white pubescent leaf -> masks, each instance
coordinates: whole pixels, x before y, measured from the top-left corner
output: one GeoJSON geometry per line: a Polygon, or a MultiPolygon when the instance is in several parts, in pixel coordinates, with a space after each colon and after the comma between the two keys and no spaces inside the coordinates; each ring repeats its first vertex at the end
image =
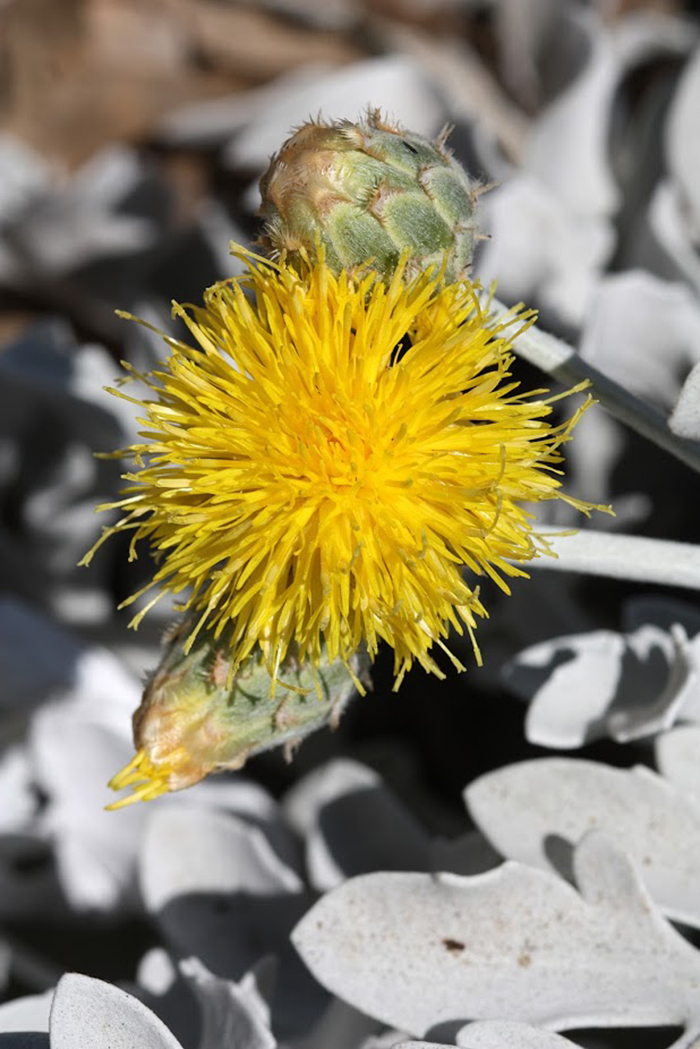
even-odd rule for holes
{"type": "Polygon", "coordinates": [[[503,859],[492,847],[485,837],[479,831],[470,831],[456,838],[438,838],[432,841],[430,850],[431,858],[430,870],[448,872],[464,875],[481,874],[499,865],[503,859]]]}
{"type": "Polygon", "coordinates": [[[499,296],[510,302],[519,300],[534,301],[552,310],[567,323],[579,325],[585,316],[588,301],[614,248],[614,231],[606,216],[583,214],[568,208],[549,187],[530,174],[523,172],[483,197],[483,226],[491,235],[476,258],[475,271],[485,285],[497,279],[499,296]]]}
{"type": "Polygon", "coordinates": [[[698,185],[698,172],[700,168],[700,113],[698,105],[698,97],[700,93],[700,48],[686,67],[676,90],[668,115],[666,127],[666,153],[670,172],[683,193],[692,217],[692,232],[695,237],[700,237],[700,189],[698,185]]]}
{"type": "Polygon", "coordinates": [[[31,826],[39,805],[32,779],[29,759],[25,748],[17,745],[11,745],[0,754],[0,797],[2,801],[0,812],[0,835],[24,830],[31,826]]]}
{"type": "Polygon", "coordinates": [[[137,985],[153,996],[165,996],[175,984],[178,978],[178,974],[175,964],[167,951],[160,947],[153,947],[148,950],[139,961],[136,977],[137,985]]]}
{"type": "Polygon", "coordinates": [[[0,706],[26,708],[69,690],[75,679],[75,666],[84,646],[72,635],[18,599],[8,596],[0,599],[0,706]],[[41,659],[35,658],[38,651],[43,655],[41,659]]]}
{"type": "Polygon", "coordinates": [[[573,213],[581,215],[609,215],[617,208],[619,192],[612,173],[608,153],[608,130],[612,96],[621,72],[620,59],[613,40],[591,11],[582,11],[580,17],[590,35],[591,57],[581,75],[547,107],[535,125],[526,150],[525,169],[537,175],[549,192],[563,198],[573,213]]]}
{"type": "Polygon", "coordinates": [[[431,870],[430,839],[409,812],[383,783],[380,776],[368,767],[346,759],[338,759],[314,771],[294,786],[285,800],[285,807],[294,826],[305,833],[307,849],[307,866],[311,883],[318,891],[328,891],[350,876],[374,870],[431,870]]]}
{"type": "Polygon", "coordinates": [[[364,1039],[359,1045],[359,1049],[393,1049],[393,1046],[406,1040],[407,1036],[406,1032],[394,1029],[390,1029],[364,1039]]]}
{"type": "Polygon", "coordinates": [[[230,814],[202,810],[182,802],[151,812],[142,861],[142,886],[145,902],[150,911],[155,913],[172,900],[188,893],[249,893],[256,896],[296,895],[304,889],[296,873],[280,861],[259,829],[230,814]]]}
{"type": "Polygon", "coordinates": [[[0,1006],[0,1034],[12,1032],[49,1032],[49,1017],[54,991],[50,990],[43,994],[26,996],[6,1002],[0,1006]]]}
{"type": "Polygon", "coordinates": [[[257,990],[254,980],[244,978],[240,983],[216,977],[196,958],[182,960],[180,967],[199,1003],[201,1018],[201,1028],[198,1049],[219,1049],[229,1046],[239,1049],[274,1049],[277,1043],[269,1027],[270,1016],[268,1006],[257,990]]]}
{"type": "Polygon", "coordinates": [[[290,129],[309,119],[309,113],[317,114],[320,101],[323,116],[330,120],[339,118],[358,119],[369,104],[378,107],[419,134],[431,136],[439,131],[447,116],[444,106],[419,67],[409,59],[395,56],[383,56],[351,64],[286,91],[276,104],[266,106],[265,120],[254,120],[238,135],[225,152],[224,158],[231,166],[253,171],[262,170],[268,165],[270,157],[290,135],[290,129]]]}
{"type": "Polygon", "coordinates": [[[661,735],[655,740],[655,757],[657,766],[664,777],[668,780],[682,793],[690,796],[700,805],[700,725],[680,725],[661,735]]]}
{"type": "Polygon", "coordinates": [[[424,1041],[404,1041],[394,1043],[392,1049],[452,1049],[450,1043],[439,1043],[424,1041]]]}
{"type": "Polygon", "coordinates": [[[16,1032],[6,1034],[0,1033],[0,1049],[50,1049],[50,1044],[49,1035],[44,1032],[16,1032]]]}
{"type": "Polygon", "coordinates": [[[668,632],[654,625],[644,625],[626,636],[607,630],[553,639],[522,651],[505,669],[506,682],[519,694],[531,699],[526,722],[526,735],[530,742],[554,748],[574,748],[606,736],[621,742],[650,736],[671,726],[699,690],[697,658],[681,626],[674,626],[668,632]]]}
{"type": "Polygon", "coordinates": [[[686,21],[653,13],[619,20],[610,32],[591,9],[581,9],[578,16],[589,37],[591,49],[590,59],[577,79],[547,107],[535,124],[525,156],[525,168],[538,176],[553,193],[565,200],[572,212],[582,215],[610,215],[619,207],[620,191],[613,174],[610,153],[610,137],[615,95],[625,75],[655,59],[681,59],[692,47],[696,36],[686,21]]]}
{"type": "Polygon", "coordinates": [[[56,988],[50,1018],[51,1049],[126,1049],[182,1049],[179,1043],[161,1021],[137,999],[108,983],[82,975],[71,973],[62,978],[56,988]]]}
{"type": "MultiPolygon", "coordinates": [[[[312,62],[295,68],[258,87],[230,95],[203,100],[175,108],[161,120],[155,131],[156,138],[169,145],[190,148],[209,148],[222,146],[244,127],[254,120],[264,120],[269,109],[274,109],[281,104],[287,95],[318,82],[319,77],[330,72],[331,68],[328,64],[312,62]]],[[[276,144],[275,150],[281,145],[281,141],[276,144]]]]}
{"type": "Polygon", "coordinates": [[[279,956],[280,970],[277,1019],[279,1032],[299,1034],[316,1018],[326,998],[304,970],[288,943],[289,931],[310,904],[310,897],[296,872],[279,858],[262,830],[233,815],[174,802],[153,812],[148,826],[140,864],[142,894],[147,908],[156,918],[170,946],[178,957],[197,956],[216,976],[238,980],[266,954],[279,956]]]}
{"type": "Polygon", "coordinates": [[[668,631],[672,625],[677,623],[682,625],[689,637],[694,638],[700,633],[700,607],[693,603],[665,594],[650,591],[633,597],[622,603],[621,620],[624,630],[630,633],[649,623],[668,631]]]}
{"type": "Polygon", "coordinates": [[[49,189],[52,177],[52,170],[39,153],[32,149],[26,142],[9,134],[1,134],[0,142],[0,218],[5,226],[26,209],[32,200],[49,189]]]}
{"type": "Polygon", "coordinates": [[[695,364],[686,379],[669,420],[669,427],[678,436],[692,440],[700,440],[700,364],[695,364]]]}
{"type": "Polygon", "coordinates": [[[147,812],[135,805],[114,813],[103,810],[115,798],[107,786],[107,779],[130,760],[134,750],[129,737],[130,710],[137,706],[141,691],[109,654],[91,650],[77,664],[72,700],[49,704],[37,713],[30,729],[29,755],[34,777],[48,799],[37,824],[44,835],[54,841],[59,875],[64,894],[76,910],[110,911],[120,907],[136,905],[136,863],[147,812]],[[118,674],[109,673],[116,666],[118,674]]]}
{"type": "Polygon", "coordinates": [[[543,758],[511,765],[479,777],[465,791],[466,804],[477,825],[502,855],[538,867],[567,870],[570,866],[572,848],[592,827],[609,833],[640,867],[649,891],[656,904],[670,917],[700,927],[700,898],[696,877],[700,864],[700,809],[661,777],[643,766],[626,771],[595,762],[563,758],[543,758]]]}
{"type": "Polygon", "coordinates": [[[310,1031],[294,1043],[293,1049],[326,1049],[332,1045],[334,1049],[371,1049],[370,1044],[383,1028],[378,1021],[367,1016],[340,998],[334,997],[330,1001],[320,1018],[310,1031]]]}
{"type": "Polygon", "coordinates": [[[700,360],[700,303],[685,285],[662,280],[640,269],[606,276],[596,288],[589,302],[579,352],[591,364],[626,388],[669,409],[676,401],[681,389],[679,376],[700,360]]]}
{"type": "Polygon", "coordinates": [[[681,197],[679,187],[668,178],[657,185],[648,208],[647,221],[651,235],[655,242],[649,262],[658,266],[660,262],[665,262],[666,268],[670,268],[675,276],[686,279],[696,291],[700,293],[700,256],[691,238],[690,230],[691,222],[687,203],[681,197]]]}
{"type": "Polygon", "coordinates": [[[592,20],[580,18],[578,5],[567,0],[502,0],[493,5],[494,11],[494,27],[499,54],[499,71],[514,98],[518,98],[528,111],[537,110],[541,105],[547,86],[553,82],[565,90],[566,85],[579,76],[589,63],[597,27],[592,20]],[[550,42],[556,38],[558,47],[552,47],[550,42]]]}
{"type": "Polygon", "coordinates": [[[463,1049],[574,1049],[574,1044],[570,1040],[552,1032],[524,1024],[505,1021],[483,1021],[470,1024],[460,1030],[456,1037],[456,1044],[463,1049]]]}
{"type": "Polygon", "coordinates": [[[107,148],[93,158],[71,178],[61,178],[58,171],[44,187],[36,185],[35,191],[12,216],[13,240],[5,240],[0,258],[0,275],[11,282],[20,284],[38,272],[51,275],[69,271],[94,259],[140,251],[154,243],[157,231],[154,222],[119,210],[121,203],[145,177],[144,168],[136,153],[119,146],[107,148]]]}
{"type": "Polygon", "coordinates": [[[510,861],[494,872],[470,878],[448,875],[377,873],[354,878],[321,899],[294,930],[293,941],[312,972],[327,988],[370,1015],[422,1038],[439,1024],[503,1017],[555,1029],[589,1026],[682,1025],[699,1012],[700,955],[662,919],[641,886],[631,862],[606,835],[592,833],[581,842],[575,853],[574,868],[580,894],[558,876],[510,861]]]}

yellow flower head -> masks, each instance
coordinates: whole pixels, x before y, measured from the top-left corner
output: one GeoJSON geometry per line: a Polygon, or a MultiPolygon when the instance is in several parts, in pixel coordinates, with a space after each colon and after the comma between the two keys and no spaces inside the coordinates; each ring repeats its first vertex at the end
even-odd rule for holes
{"type": "Polygon", "coordinates": [[[415,660],[430,672],[440,674],[430,652],[453,629],[473,635],[475,617],[487,615],[471,578],[486,575],[507,592],[505,577],[526,574],[511,562],[527,562],[547,547],[532,531],[532,516],[521,503],[559,497],[559,450],[579,415],[559,427],[547,423],[553,398],[522,394],[509,376],[509,325],[529,323],[531,313],[495,325],[482,310],[478,286],[465,282],[445,286],[434,271],[406,281],[402,262],[389,283],[372,274],[335,276],[322,260],[296,268],[244,254],[248,273],[208,289],[203,307],[175,308],[197,342],[194,348],[166,337],[172,353],[162,369],[146,377],[154,398],[143,401],[144,442],[129,449],[137,466],[118,504],[124,516],[102,536],[131,530],[133,542],[148,539],[159,563],[151,584],[158,592],[147,608],[166,590],[186,594],[183,607],[197,612],[191,641],[202,626],[227,639],[234,671],[254,650],[261,650],[274,676],[290,650],[315,665],[322,657],[346,662],[364,644],[371,659],[382,639],[394,649],[396,686],[415,660]]]}

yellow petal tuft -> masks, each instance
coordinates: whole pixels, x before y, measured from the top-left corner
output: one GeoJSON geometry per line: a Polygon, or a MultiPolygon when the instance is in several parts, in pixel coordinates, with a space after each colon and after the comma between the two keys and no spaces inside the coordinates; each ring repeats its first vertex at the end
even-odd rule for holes
{"type": "Polygon", "coordinates": [[[552,399],[523,395],[510,377],[510,338],[532,320],[532,313],[515,314],[508,323],[490,323],[473,283],[444,285],[436,272],[406,280],[402,263],[391,281],[333,273],[321,262],[298,269],[247,255],[248,274],[207,290],[203,307],[174,307],[196,342],[194,348],[168,338],[171,356],[148,380],[154,398],[144,401],[143,442],[129,449],[136,465],[118,505],[124,516],[102,536],[131,530],[133,543],[146,539],[159,560],[152,582],[156,600],[165,590],[185,594],[184,607],[197,613],[193,635],[203,626],[229,638],[234,669],[259,646],[273,672],[294,645],[300,660],[349,659],[363,642],[371,660],[382,640],[394,648],[397,684],[414,661],[436,674],[432,646],[443,647],[450,628],[473,635],[477,618],[486,614],[478,592],[464,576],[487,576],[507,592],[507,578],[526,574],[518,567],[547,549],[532,531],[532,517],[521,504],[559,496],[560,445],[569,438],[573,421],[554,427],[548,421],[552,399]]]}

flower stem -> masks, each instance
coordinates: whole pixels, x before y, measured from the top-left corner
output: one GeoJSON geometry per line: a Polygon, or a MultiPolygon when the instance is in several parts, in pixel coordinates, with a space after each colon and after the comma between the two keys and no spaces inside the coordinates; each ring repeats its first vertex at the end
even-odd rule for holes
{"type": "MultiPolygon", "coordinates": [[[[632,429],[679,459],[695,471],[700,472],[700,442],[679,437],[670,430],[665,416],[649,403],[637,397],[584,360],[570,345],[552,335],[533,326],[513,340],[512,348],[518,356],[539,368],[565,385],[576,385],[586,379],[590,384],[593,395],[611,414],[632,429]]],[[[494,314],[499,318],[510,311],[495,298],[491,303],[494,314]]]]}

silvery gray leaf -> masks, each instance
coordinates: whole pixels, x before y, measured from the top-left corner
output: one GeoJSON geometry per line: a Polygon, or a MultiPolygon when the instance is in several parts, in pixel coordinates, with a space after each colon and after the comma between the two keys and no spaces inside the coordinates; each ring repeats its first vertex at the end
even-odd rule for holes
{"type": "Polygon", "coordinates": [[[224,156],[226,163],[232,167],[257,172],[266,168],[270,157],[290,135],[290,129],[309,119],[309,113],[318,113],[319,100],[322,104],[322,115],[327,119],[345,118],[354,120],[370,105],[378,107],[419,134],[431,136],[439,131],[447,116],[444,106],[419,68],[410,60],[395,56],[384,56],[365,60],[340,68],[289,91],[273,105],[267,106],[264,121],[254,120],[237,136],[226,150],[224,156]]]}
{"type": "Polygon", "coordinates": [[[402,1041],[394,1043],[393,1049],[451,1049],[452,1045],[451,1043],[440,1043],[424,1041],[402,1041]]]}
{"type": "Polygon", "coordinates": [[[25,708],[42,703],[50,697],[68,690],[74,680],[76,663],[85,646],[77,638],[25,603],[10,596],[2,596],[0,600],[0,706],[7,708],[25,708]],[[41,652],[42,658],[36,659],[37,652],[41,652]]]}
{"type": "Polygon", "coordinates": [[[590,10],[580,10],[579,17],[590,39],[590,60],[577,79],[546,108],[535,124],[526,148],[525,169],[540,180],[544,187],[563,201],[573,214],[608,216],[615,211],[619,202],[619,192],[610,167],[607,136],[611,101],[620,73],[620,62],[613,39],[590,10]]]}
{"type": "Polygon", "coordinates": [[[573,1049],[573,1042],[552,1032],[524,1024],[505,1021],[483,1021],[467,1025],[458,1032],[455,1043],[462,1049],[573,1049]]]}
{"type": "Polygon", "coordinates": [[[677,88],[669,110],[666,127],[666,154],[669,172],[683,196],[691,222],[690,234],[696,242],[700,237],[700,190],[698,186],[698,171],[700,167],[700,118],[698,108],[698,96],[700,92],[700,49],[697,49],[685,69],[677,88]]]}
{"type": "Polygon", "coordinates": [[[0,754],[0,797],[2,801],[0,812],[0,834],[4,834],[21,831],[31,826],[39,805],[32,779],[31,768],[26,749],[19,745],[11,745],[0,754]]]}
{"type": "MultiPolygon", "coordinates": [[[[449,141],[455,145],[458,158],[476,178],[501,180],[513,171],[513,162],[521,158],[530,122],[522,109],[502,87],[478,49],[467,38],[459,33],[432,35],[399,20],[379,17],[373,25],[373,38],[386,53],[412,61],[442,99],[446,114],[456,125],[456,135],[449,141]],[[469,143],[466,156],[462,155],[466,139],[469,143]]],[[[434,0],[409,0],[414,4],[422,5],[434,11],[434,0]]],[[[409,120],[403,120],[404,126],[413,126],[409,120]]]]}
{"type": "Polygon", "coordinates": [[[146,907],[157,920],[169,945],[177,957],[197,956],[216,976],[238,980],[266,954],[280,955],[278,1021],[283,1030],[299,1033],[316,1017],[323,1003],[321,993],[303,970],[287,943],[289,931],[311,901],[296,872],[280,859],[261,829],[232,814],[208,810],[175,801],[152,811],[140,860],[140,882],[146,907]]]}
{"type": "Polygon", "coordinates": [[[244,247],[249,239],[241,227],[234,223],[228,211],[213,198],[203,205],[198,215],[198,222],[203,238],[209,247],[216,262],[221,279],[242,275],[244,271],[244,265],[240,258],[231,255],[231,243],[244,247]]]}
{"type": "Polygon", "coordinates": [[[559,1030],[587,1026],[624,1026],[683,1025],[700,1011],[697,988],[700,977],[700,955],[659,915],[640,883],[632,863],[607,835],[592,832],[575,849],[574,867],[579,893],[556,875],[511,862],[492,872],[471,878],[448,875],[377,873],[354,878],[320,899],[293,932],[293,942],[315,976],[332,991],[364,1011],[419,1038],[441,1025],[502,1017],[559,1030]]]}
{"type": "Polygon", "coordinates": [[[439,838],[432,841],[430,846],[431,862],[429,869],[433,871],[442,871],[464,875],[471,875],[483,873],[499,865],[502,858],[492,847],[485,837],[479,831],[472,831],[453,839],[439,838]]]}
{"type": "Polygon", "coordinates": [[[59,704],[41,710],[33,722],[30,749],[35,768],[35,776],[48,799],[40,821],[43,833],[55,842],[56,858],[63,891],[74,909],[113,912],[120,906],[134,906],[136,898],[136,864],[146,813],[136,805],[114,812],[105,812],[104,807],[115,799],[106,781],[131,759],[134,750],[128,737],[129,720],[125,711],[121,732],[59,704]]]}
{"type": "Polygon", "coordinates": [[[182,1049],[179,1043],[161,1021],[137,999],[106,982],[70,972],[60,980],[55,992],[50,1019],[50,1031],[51,1049],[125,1049],[182,1049]]]}
{"type": "Polygon", "coordinates": [[[49,1017],[54,990],[42,994],[26,996],[3,1003],[0,1007],[0,1033],[19,1032],[49,1032],[49,1017]]]}
{"type": "Polygon", "coordinates": [[[32,201],[42,194],[48,191],[51,184],[53,172],[42,156],[21,139],[4,132],[0,137],[0,204],[0,220],[5,228],[19,214],[23,214],[32,201]]]}
{"type": "Polygon", "coordinates": [[[657,906],[672,918],[693,926],[700,926],[700,896],[697,890],[697,871],[700,860],[700,811],[689,798],[645,766],[624,770],[589,761],[561,758],[545,758],[517,763],[478,777],[464,792],[469,813],[492,844],[503,856],[566,874],[570,872],[572,850],[591,827],[607,832],[626,851],[642,872],[649,891],[657,906]]]}
{"type": "MultiPolygon", "coordinates": [[[[222,146],[254,119],[264,119],[268,108],[280,105],[288,94],[318,82],[318,78],[331,72],[331,67],[327,64],[311,62],[280,75],[270,82],[250,90],[182,106],[171,111],[162,119],[155,132],[157,138],[165,144],[190,148],[210,148],[222,146]]],[[[274,147],[279,149],[280,142],[274,147]]]]}
{"type": "Polygon", "coordinates": [[[590,296],[615,247],[613,226],[605,216],[586,214],[571,208],[549,186],[528,173],[521,173],[483,197],[483,228],[491,235],[476,259],[475,272],[485,285],[496,279],[500,297],[509,302],[519,301],[536,302],[554,312],[562,321],[577,326],[583,321],[590,296]]]}
{"type": "Polygon", "coordinates": [[[500,74],[515,98],[519,98],[530,111],[539,108],[543,99],[554,85],[558,94],[565,89],[568,83],[579,76],[588,63],[595,36],[596,23],[591,19],[580,19],[578,8],[569,0],[498,0],[494,5],[494,29],[498,46],[498,61],[500,74]],[[551,46],[553,40],[557,40],[557,47],[551,46]]]}
{"type": "Polygon", "coordinates": [[[96,395],[95,388],[113,380],[117,368],[105,350],[98,346],[78,347],[69,324],[58,319],[34,324],[5,348],[0,358],[0,436],[14,452],[14,463],[8,468],[6,498],[11,498],[23,532],[25,547],[33,553],[26,571],[14,560],[18,581],[13,580],[13,570],[2,572],[7,585],[59,615],[70,609],[72,621],[92,628],[107,619],[113,604],[105,590],[110,562],[101,560],[89,575],[76,564],[98,538],[103,522],[94,513],[95,504],[113,497],[120,469],[115,462],[98,462],[93,455],[96,448],[110,449],[124,442],[123,410],[112,411],[107,394],[96,395]]]}
{"type": "Polygon", "coordinates": [[[143,857],[141,876],[145,902],[152,913],[157,913],[175,899],[192,892],[233,893],[263,897],[295,896],[303,892],[303,886],[297,874],[277,857],[260,829],[231,814],[204,810],[183,802],[151,810],[143,857]]]}
{"type": "Polygon", "coordinates": [[[679,188],[669,179],[659,182],[650,202],[647,214],[647,222],[652,241],[644,260],[650,267],[663,266],[664,275],[669,274],[675,279],[681,278],[686,280],[696,292],[700,294],[700,254],[690,235],[690,217],[687,204],[682,200],[679,188]]]}
{"type": "Polygon", "coordinates": [[[254,981],[244,979],[239,983],[214,976],[197,958],[187,958],[180,963],[180,969],[185,976],[198,1001],[201,1015],[201,1032],[197,1049],[221,1049],[225,1046],[234,1046],[238,1049],[274,1049],[277,1043],[269,1027],[269,1009],[257,990],[254,981]]]}
{"type": "Polygon", "coordinates": [[[293,1043],[293,1049],[326,1049],[330,1044],[336,1049],[370,1049],[369,1044],[382,1029],[382,1025],[339,998],[333,996],[318,1021],[309,1032],[293,1043]]]}
{"type": "MultiPolygon", "coordinates": [[[[352,28],[361,16],[359,10],[353,0],[328,0],[322,4],[318,4],[315,0],[262,0],[261,6],[272,11],[297,20],[301,20],[316,28],[332,30],[348,30],[352,28]]],[[[442,0],[441,6],[448,6],[447,0],[442,0]]],[[[428,0],[431,4],[434,0],[428,0]]]]}
{"type": "Polygon", "coordinates": [[[689,795],[695,802],[700,803],[700,725],[680,725],[660,735],[655,739],[655,758],[657,766],[662,775],[681,793],[689,795]]]}
{"type": "Polygon", "coordinates": [[[369,1037],[363,1040],[359,1045],[359,1049],[391,1049],[398,1042],[404,1042],[407,1037],[407,1032],[394,1029],[385,1029],[381,1033],[369,1037]]]}
{"type": "Polygon", "coordinates": [[[109,651],[84,645],[35,614],[26,615],[20,606],[9,605],[10,621],[22,630],[7,658],[11,682],[15,665],[42,668],[44,676],[32,686],[33,693],[45,703],[31,723],[27,747],[27,763],[33,784],[40,787],[46,800],[34,828],[55,843],[59,874],[65,895],[76,909],[108,910],[131,899],[135,884],[135,862],[144,816],[137,808],[107,814],[102,807],[114,799],[106,786],[107,778],[131,759],[130,714],[140,700],[141,686],[109,651]],[[37,647],[45,643],[46,664],[36,658],[37,647]],[[57,654],[53,663],[52,644],[57,654]]]}
{"type": "Polygon", "coordinates": [[[14,237],[12,251],[8,252],[9,241],[5,239],[0,278],[14,285],[30,281],[38,274],[54,275],[71,271],[93,259],[142,251],[154,242],[157,230],[153,222],[121,210],[121,205],[144,177],[142,164],[132,152],[123,147],[112,147],[94,157],[70,179],[53,178],[49,185],[24,202],[24,206],[12,216],[14,237]]]}
{"type": "Polygon", "coordinates": [[[134,985],[126,984],[124,989],[132,993],[157,1016],[186,1047],[196,1046],[201,1028],[201,1018],[199,1006],[185,978],[167,951],[161,947],[153,947],[139,961],[134,985]]]}
{"type": "Polygon", "coordinates": [[[619,207],[620,193],[611,168],[609,139],[614,98],[623,76],[653,59],[684,56],[693,44],[695,35],[687,22],[680,19],[650,14],[620,20],[612,31],[606,28],[589,8],[579,11],[578,17],[586,26],[591,40],[591,58],[580,76],[548,106],[535,125],[525,156],[525,169],[536,176],[576,214],[609,216],[619,207]]]}
{"type": "Polygon", "coordinates": [[[20,437],[23,429],[18,424],[26,420],[27,412],[40,412],[44,415],[49,404],[55,425],[60,424],[57,434],[63,440],[65,435],[88,444],[92,451],[94,443],[120,442],[122,433],[113,412],[113,405],[101,389],[102,384],[113,381],[117,369],[105,349],[94,347],[83,361],[71,327],[66,320],[54,317],[34,324],[5,347],[0,362],[2,405],[14,427],[9,427],[7,415],[3,419],[3,426],[14,436],[20,437]],[[100,383],[100,389],[93,388],[94,380],[100,383]]]}
{"type": "Polygon", "coordinates": [[[161,947],[152,947],[142,957],[139,963],[136,978],[138,985],[151,995],[161,996],[167,994],[178,979],[178,971],[168,952],[161,947]]]}
{"type": "Polygon", "coordinates": [[[605,277],[595,290],[590,301],[579,350],[584,359],[626,388],[668,409],[676,402],[681,388],[681,375],[700,360],[700,301],[683,284],[664,281],[642,270],[636,270],[605,277]]]}
{"type": "Polygon", "coordinates": [[[76,197],[89,202],[93,207],[109,208],[119,204],[131,196],[137,189],[145,177],[145,167],[143,158],[134,150],[122,145],[112,145],[106,147],[89,159],[74,175],[70,184],[71,191],[76,197]]]}
{"type": "Polygon", "coordinates": [[[667,632],[653,625],[645,625],[627,636],[606,630],[545,641],[520,653],[504,670],[505,680],[515,692],[531,700],[526,721],[526,735],[530,742],[554,748],[570,749],[607,736],[621,743],[651,735],[671,726],[700,688],[698,659],[681,626],[675,625],[667,632]]]}
{"type": "Polygon", "coordinates": [[[669,419],[669,428],[680,437],[692,440],[700,440],[700,364],[695,364],[686,379],[680,392],[678,400],[669,419]]]}
{"type": "MultiPolygon", "coordinates": [[[[66,919],[70,914],[58,882],[50,843],[43,839],[36,828],[30,826],[22,832],[0,835],[0,910],[3,920],[17,922],[24,920],[49,923],[66,919]]],[[[44,990],[51,981],[46,981],[46,967],[32,964],[30,978],[26,983],[27,990],[44,990]]],[[[4,944],[0,942],[0,987],[5,979],[6,952],[4,944]]]]}
{"type": "Polygon", "coordinates": [[[50,1043],[48,1034],[41,1032],[13,1032],[4,1034],[0,1032],[0,1049],[50,1049],[50,1043]]]}
{"type": "Polygon", "coordinates": [[[675,624],[680,624],[692,640],[700,633],[700,606],[664,593],[655,593],[651,591],[631,597],[622,604],[621,620],[624,631],[631,633],[644,625],[654,625],[667,631],[675,624]]]}
{"type": "Polygon", "coordinates": [[[310,882],[319,891],[327,891],[351,876],[373,870],[431,870],[429,838],[409,812],[385,786],[377,773],[359,763],[345,759],[337,759],[311,773],[292,788],[284,803],[292,825],[306,836],[306,856],[310,882]]]}

